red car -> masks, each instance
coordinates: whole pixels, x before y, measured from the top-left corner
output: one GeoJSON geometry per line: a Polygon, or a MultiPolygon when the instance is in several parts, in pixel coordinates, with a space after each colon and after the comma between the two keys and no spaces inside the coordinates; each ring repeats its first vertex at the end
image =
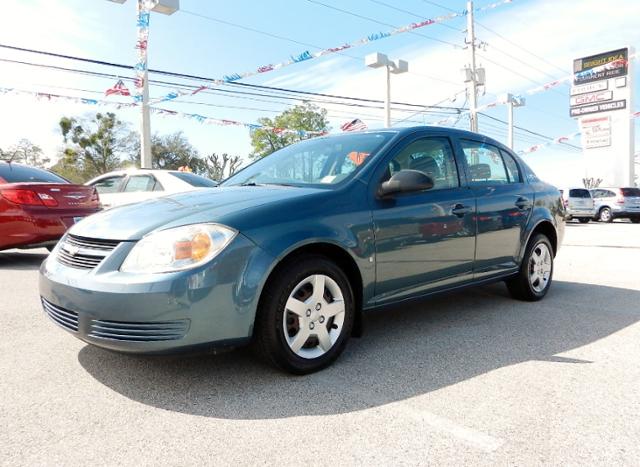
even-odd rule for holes
{"type": "Polygon", "coordinates": [[[12,248],[29,248],[46,247],[51,249],[70,226],[82,218],[99,211],[101,207],[98,194],[93,187],[72,184],[63,178],[49,171],[16,163],[0,162],[0,250],[12,248]]]}

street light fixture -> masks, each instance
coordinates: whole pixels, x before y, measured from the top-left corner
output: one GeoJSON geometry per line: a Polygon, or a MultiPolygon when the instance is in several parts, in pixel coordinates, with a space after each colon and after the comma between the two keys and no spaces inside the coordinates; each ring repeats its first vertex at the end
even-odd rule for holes
{"type": "MultiPolygon", "coordinates": [[[[142,83],[141,119],[141,168],[152,168],[152,158],[150,132],[151,134],[150,123],[149,98],[148,79],[148,72],[145,68],[142,83]]],[[[142,0],[148,4],[151,11],[167,15],[170,15],[179,10],[179,0],[142,0]]],[[[115,3],[124,4],[127,0],[107,0],[115,3]]],[[[147,49],[147,58],[148,56],[148,47],[147,49]]]]}
{"type": "Polygon", "coordinates": [[[400,60],[393,61],[388,58],[387,55],[380,53],[373,53],[365,56],[365,65],[371,68],[378,68],[385,67],[386,71],[386,84],[385,107],[385,127],[388,128],[391,126],[390,110],[390,74],[400,74],[408,71],[408,62],[404,60],[400,60]]]}
{"type": "Polygon", "coordinates": [[[499,95],[498,102],[508,106],[508,137],[507,146],[511,149],[513,149],[514,143],[514,132],[513,109],[515,107],[521,107],[525,105],[526,101],[524,97],[520,96],[515,96],[509,93],[499,95]]]}

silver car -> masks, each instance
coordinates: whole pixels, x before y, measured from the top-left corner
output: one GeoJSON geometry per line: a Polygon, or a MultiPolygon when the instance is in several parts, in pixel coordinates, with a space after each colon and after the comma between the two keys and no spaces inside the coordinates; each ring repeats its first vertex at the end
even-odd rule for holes
{"type": "Polygon", "coordinates": [[[640,223],[640,188],[631,187],[613,188],[602,188],[592,189],[591,192],[595,204],[596,218],[603,222],[611,222],[615,219],[620,218],[625,218],[629,219],[634,223],[640,223]]]}
{"type": "Polygon", "coordinates": [[[596,212],[590,190],[583,188],[571,188],[569,189],[561,190],[562,196],[566,211],[566,220],[576,219],[582,223],[587,223],[596,216],[596,212]]]}

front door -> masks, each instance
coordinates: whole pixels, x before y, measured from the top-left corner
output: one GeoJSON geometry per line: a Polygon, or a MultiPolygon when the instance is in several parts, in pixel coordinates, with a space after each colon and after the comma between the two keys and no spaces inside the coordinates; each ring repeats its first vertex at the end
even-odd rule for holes
{"type": "Polygon", "coordinates": [[[524,179],[515,158],[508,153],[482,141],[460,140],[460,144],[466,160],[469,183],[476,195],[477,203],[477,230],[476,257],[474,269],[474,278],[481,278],[503,273],[518,267],[518,259],[522,248],[524,231],[532,210],[534,199],[533,189],[524,179]]]}
{"type": "Polygon", "coordinates": [[[434,179],[434,188],[416,193],[397,195],[387,199],[374,198],[372,209],[376,250],[376,299],[379,304],[413,296],[417,296],[441,286],[445,286],[471,278],[475,245],[475,200],[471,189],[461,187],[460,173],[450,140],[446,137],[415,137],[384,162],[372,180],[376,187],[388,179],[397,171],[407,169],[422,171],[434,179]]]}

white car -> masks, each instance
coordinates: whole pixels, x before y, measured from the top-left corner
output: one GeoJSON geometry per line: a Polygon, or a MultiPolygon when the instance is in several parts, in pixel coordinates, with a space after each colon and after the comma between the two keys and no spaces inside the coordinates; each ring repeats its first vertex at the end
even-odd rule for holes
{"type": "Polygon", "coordinates": [[[95,187],[99,194],[102,204],[105,209],[126,204],[135,203],[173,193],[191,191],[204,188],[217,186],[217,182],[192,173],[170,170],[131,169],[111,172],[97,177],[84,184],[95,187]]]}

